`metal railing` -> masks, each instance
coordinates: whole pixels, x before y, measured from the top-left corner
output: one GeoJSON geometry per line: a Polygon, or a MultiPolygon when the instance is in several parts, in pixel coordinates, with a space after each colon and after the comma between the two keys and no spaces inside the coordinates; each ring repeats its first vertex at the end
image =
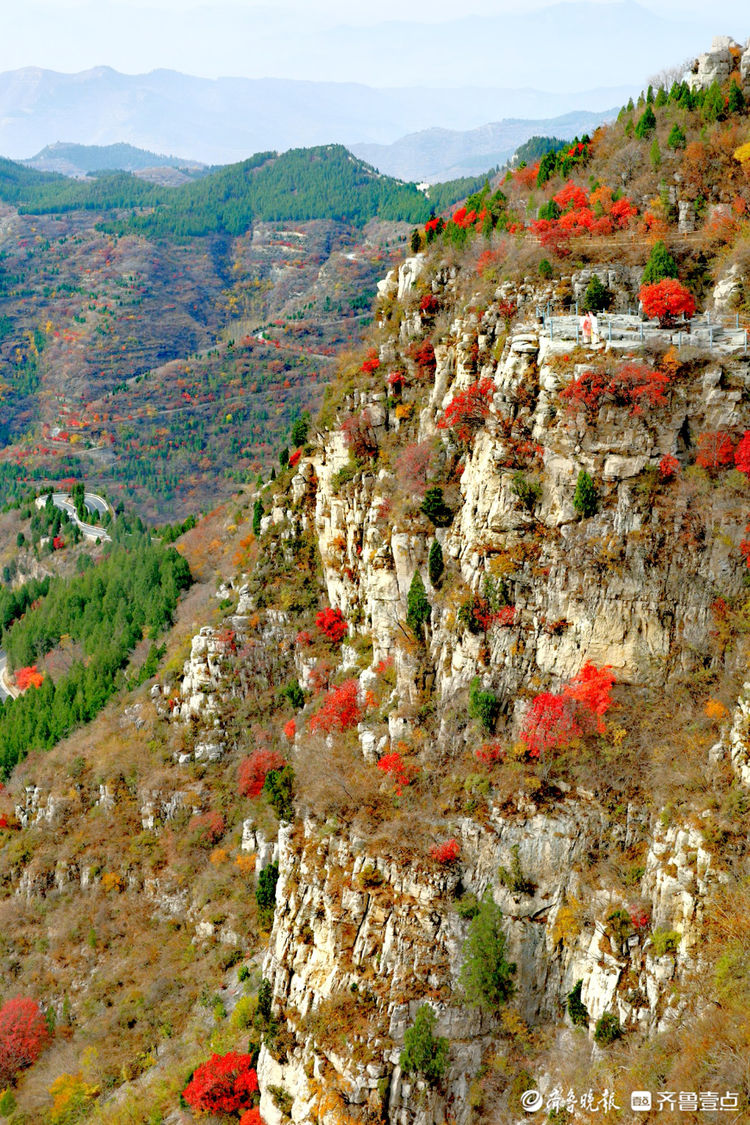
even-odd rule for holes
{"type": "MultiPolygon", "coordinates": [[[[644,343],[649,339],[664,339],[666,333],[670,334],[670,339],[679,349],[691,345],[726,351],[740,351],[746,357],[750,350],[750,329],[746,326],[741,326],[739,314],[735,315],[733,326],[728,326],[715,318],[712,322],[710,311],[705,312],[703,320],[695,318],[688,329],[662,329],[656,321],[644,321],[637,312],[629,309],[627,313],[615,314],[602,313],[597,315],[597,335],[598,341],[644,343]]],[[[584,342],[577,301],[574,313],[553,315],[551,304],[536,307],[536,316],[543,324],[551,339],[574,340],[577,345],[584,342]]]]}

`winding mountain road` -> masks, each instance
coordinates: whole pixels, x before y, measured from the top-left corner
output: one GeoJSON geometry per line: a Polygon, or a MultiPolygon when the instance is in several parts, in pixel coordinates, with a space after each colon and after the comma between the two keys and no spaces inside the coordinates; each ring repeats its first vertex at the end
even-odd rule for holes
{"type": "MultiPolygon", "coordinates": [[[[52,493],[53,503],[57,508],[65,512],[73,523],[77,525],[86,538],[93,540],[99,539],[103,542],[112,542],[111,537],[103,527],[81,521],[78,516],[74,505],[67,494],[61,493],[52,493]]],[[[96,494],[86,493],[84,497],[84,504],[89,511],[103,516],[111,511],[105,499],[96,494]]],[[[38,498],[36,502],[38,507],[42,507],[46,502],[46,496],[38,498]]]]}

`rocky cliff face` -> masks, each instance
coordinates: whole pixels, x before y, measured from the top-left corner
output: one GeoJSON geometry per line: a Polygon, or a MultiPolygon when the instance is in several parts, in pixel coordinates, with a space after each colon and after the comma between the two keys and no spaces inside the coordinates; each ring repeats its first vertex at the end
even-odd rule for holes
{"type": "MultiPolygon", "coordinates": [[[[403,373],[395,396],[375,385],[355,391],[341,409],[366,418],[381,450],[380,468],[350,467],[350,450],[338,427],[325,434],[316,453],[301,462],[284,507],[276,506],[273,521],[316,534],[330,604],[341,608],[356,635],[372,638],[373,668],[392,657],[397,679],[388,716],[359,724],[359,748],[369,761],[409,744],[422,729],[422,765],[459,757],[471,743],[472,728],[454,720],[475,678],[499,700],[503,735],[512,744],[533,691],[558,687],[588,663],[610,665],[622,690],[621,715],[610,724],[610,746],[621,746],[636,702],[710,668],[731,678],[744,659],[743,645],[716,647],[717,596],[729,602],[742,592],[743,480],[722,488],[690,467],[700,433],[746,429],[750,423],[747,364],[719,353],[665,354],[666,338],[655,355],[627,341],[586,349],[542,331],[533,313],[544,292],[521,291],[519,317],[510,331],[502,311],[511,294],[500,288],[480,310],[460,291],[458,270],[432,270],[419,255],[381,283],[381,367],[403,373]],[[570,412],[560,398],[560,389],[589,368],[619,355],[665,364],[672,376],[666,402],[639,410],[610,402],[570,412]],[[447,527],[432,527],[398,475],[399,451],[429,442],[454,516],[447,527]],[[439,427],[455,394],[488,379],[491,405],[471,441],[462,442],[439,427]],[[415,293],[435,296],[448,329],[435,347],[435,373],[426,383],[411,357],[429,328],[416,308],[415,293]],[[433,608],[423,644],[404,641],[408,591],[419,571],[433,608]],[[488,581],[511,610],[493,629],[470,629],[461,608],[487,591],[488,581]],[[572,502],[581,469],[597,483],[597,513],[581,520],[572,502]],[[439,541],[447,565],[446,578],[432,586],[427,567],[429,546],[439,541]],[[679,462],[680,483],[668,489],[655,468],[666,455],[679,462]],[[525,502],[521,481],[534,483],[533,501],[525,502]]],[[[727,879],[698,802],[675,813],[641,790],[614,807],[596,780],[563,783],[551,764],[546,795],[523,784],[508,800],[488,786],[480,814],[435,819],[460,843],[460,864],[451,868],[378,850],[344,826],[308,819],[280,833],[278,905],[264,970],[289,1036],[282,1051],[262,1050],[260,1070],[266,1121],[385,1120],[401,1124],[471,1120],[478,1076],[499,1035],[497,1018],[462,1004],[459,977],[469,922],[455,909],[461,895],[490,893],[503,910],[510,954],[517,965],[516,1011],[528,1026],[562,1027],[566,998],[579,980],[591,1035],[598,1017],[611,1012],[623,1027],[643,1036],[674,1027],[686,1007],[680,984],[701,968],[701,933],[713,894],[727,879]],[[405,1031],[425,1000],[439,1016],[435,1031],[451,1040],[450,1073],[441,1090],[399,1070],[405,1031]],[[613,876],[614,856],[630,860],[627,878],[613,876]]],[[[706,775],[729,759],[741,784],[747,786],[746,705],[741,702],[720,745],[693,748],[706,775]]],[[[296,756],[316,752],[306,733],[297,733],[296,756]]],[[[372,668],[359,676],[363,695],[373,681],[372,668]]],[[[513,1120],[508,1104],[491,1119],[513,1120]]],[[[302,684],[308,671],[297,657],[302,684]]]]}

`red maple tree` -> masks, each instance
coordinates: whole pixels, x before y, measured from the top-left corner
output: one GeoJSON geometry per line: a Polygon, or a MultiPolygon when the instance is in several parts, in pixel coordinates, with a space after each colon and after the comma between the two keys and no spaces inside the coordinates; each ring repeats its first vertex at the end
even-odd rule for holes
{"type": "Polygon", "coordinates": [[[49,1033],[45,1019],[38,1004],[30,998],[19,996],[5,1002],[0,1010],[0,1085],[5,1086],[11,1083],[19,1071],[33,1065],[49,1038],[49,1033]]]}
{"type": "Polygon", "coordinates": [[[535,697],[525,719],[520,738],[526,745],[529,757],[538,759],[544,751],[565,748],[575,739],[594,729],[601,734],[605,730],[603,716],[612,705],[611,690],[616,679],[609,666],[598,668],[589,661],[560,693],[541,693],[535,697]]]}
{"type": "Polygon", "coordinates": [[[679,316],[692,317],[695,311],[695,300],[691,293],[678,281],[672,278],[666,278],[661,281],[643,286],[639,293],[639,299],[648,318],[658,318],[661,327],[672,327],[679,316]]]}
{"type": "Polygon", "coordinates": [[[724,431],[711,431],[702,433],[698,437],[698,449],[696,457],[696,464],[712,473],[732,463],[734,452],[734,447],[731,437],[724,431]]]}
{"type": "Polygon", "coordinates": [[[734,452],[735,467],[741,472],[750,476],[750,430],[745,432],[734,452]]]}
{"type": "Polygon", "coordinates": [[[194,832],[199,843],[204,846],[209,846],[219,842],[225,831],[225,821],[223,815],[216,811],[193,815],[188,826],[190,832],[194,832]]]}
{"type": "Polygon", "coordinates": [[[203,1064],[196,1069],[182,1094],[183,1099],[197,1112],[217,1114],[231,1114],[250,1109],[254,1094],[259,1090],[257,1075],[250,1055],[230,1052],[222,1056],[214,1054],[203,1064]]]}
{"type": "Polygon", "coordinates": [[[341,610],[328,607],[316,614],[316,626],[332,643],[336,644],[340,642],[347,633],[348,629],[348,624],[341,611],[341,610]]]}
{"type": "Polygon", "coordinates": [[[327,734],[336,731],[345,731],[354,727],[359,723],[362,717],[362,710],[358,701],[358,695],[359,685],[357,680],[352,678],[328,692],[319,711],[311,717],[309,727],[312,732],[320,731],[327,734]]]}
{"type": "Polygon", "coordinates": [[[679,462],[677,458],[671,455],[666,455],[660,460],[658,469],[660,481],[665,482],[673,479],[679,470],[679,462]]]}
{"type": "Polygon", "coordinates": [[[462,442],[471,442],[489,414],[495,388],[493,378],[486,377],[464,390],[456,393],[446,407],[443,416],[437,423],[438,428],[450,430],[462,442]]]}
{"type": "Polygon", "coordinates": [[[593,368],[585,370],[560,392],[560,398],[572,405],[583,405],[590,416],[596,413],[605,401],[630,408],[631,415],[642,415],[644,403],[653,408],[667,403],[666,392],[670,383],[668,375],[657,371],[644,364],[629,361],[614,369],[606,368],[593,368]]]}
{"type": "Polygon", "coordinates": [[[430,856],[437,862],[446,865],[450,865],[458,860],[460,853],[460,846],[458,842],[454,837],[442,843],[434,846],[430,850],[430,856]]]}
{"type": "Polygon", "coordinates": [[[30,687],[40,688],[44,679],[43,674],[38,671],[36,664],[33,665],[22,667],[15,674],[16,684],[21,691],[25,691],[30,687]]]}

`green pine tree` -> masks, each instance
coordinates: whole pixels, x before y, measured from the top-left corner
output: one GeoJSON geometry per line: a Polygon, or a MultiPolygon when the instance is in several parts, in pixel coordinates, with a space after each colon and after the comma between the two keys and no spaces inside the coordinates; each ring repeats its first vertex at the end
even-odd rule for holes
{"type": "Polygon", "coordinates": [[[434,1037],[433,1030],[437,1018],[432,1008],[427,1004],[422,1004],[417,1011],[413,1026],[405,1031],[404,1046],[399,1058],[399,1066],[405,1074],[418,1074],[431,1086],[439,1085],[448,1069],[449,1061],[449,1041],[443,1037],[434,1037]]]}
{"type": "Polygon", "coordinates": [[[658,169],[661,163],[661,151],[659,145],[658,140],[655,136],[650,151],[650,160],[652,167],[656,170],[658,169]]]}
{"type": "Polygon", "coordinates": [[[460,979],[468,1004],[490,1010],[495,1010],[511,998],[515,989],[512,978],[516,970],[516,965],[505,960],[506,938],[501,926],[502,913],[488,889],[481,901],[477,915],[471,922],[463,953],[463,963],[460,979]]]}
{"type": "Polygon", "coordinates": [[[431,614],[431,608],[421,576],[417,570],[414,574],[407,597],[407,610],[406,621],[417,637],[422,638],[425,623],[429,621],[431,614]]]}
{"type": "Polygon", "coordinates": [[[598,501],[596,490],[592,478],[585,470],[580,470],[573,500],[574,509],[583,517],[587,518],[594,515],[597,509],[598,501]]]}
{"type": "Polygon", "coordinates": [[[264,512],[262,498],[257,498],[254,504],[252,526],[253,532],[256,537],[260,535],[261,529],[261,522],[264,512]]]}
{"type": "Polygon", "coordinates": [[[727,109],[728,114],[742,113],[745,109],[746,105],[746,100],[742,90],[734,79],[729,90],[727,109]]]}
{"type": "Polygon", "coordinates": [[[668,146],[673,150],[684,149],[687,143],[686,135],[682,128],[676,122],[669,133],[667,141],[668,146]]]}
{"type": "Polygon", "coordinates": [[[656,119],[651,105],[647,105],[635,127],[635,135],[640,139],[644,139],[650,135],[656,127],[656,119]]]}
{"type": "Polygon", "coordinates": [[[583,311],[598,312],[607,308],[611,299],[611,293],[595,273],[591,278],[585,291],[582,303],[582,307],[583,311]]]}
{"type": "Polygon", "coordinates": [[[675,278],[679,275],[676,262],[663,241],[659,240],[653,247],[641,279],[641,285],[653,284],[667,278],[675,278]]]}
{"type": "Polygon", "coordinates": [[[440,544],[437,540],[433,540],[428,557],[428,574],[431,584],[435,587],[439,582],[444,570],[443,552],[440,544]]]}

